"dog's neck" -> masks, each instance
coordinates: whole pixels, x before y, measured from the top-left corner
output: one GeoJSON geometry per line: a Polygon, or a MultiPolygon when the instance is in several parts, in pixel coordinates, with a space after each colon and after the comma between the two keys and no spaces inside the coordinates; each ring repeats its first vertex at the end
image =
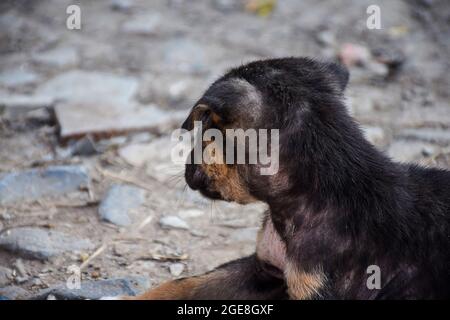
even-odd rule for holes
{"type": "Polygon", "coordinates": [[[325,213],[339,215],[340,221],[344,221],[352,228],[359,231],[362,221],[366,224],[383,224],[387,221],[396,221],[393,217],[399,211],[399,199],[405,200],[405,175],[401,166],[394,163],[367,142],[360,131],[354,123],[346,121],[343,126],[336,128],[337,134],[331,130],[322,134],[319,139],[315,136],[299,135],[296,148],[300,152],[286,161],[289,174],[284,180],[289,180],[290,187],[275,197],[270,198],[267,202],[271,210],[271,216],[277,231],[285,232],[285,222],[294,219],[298,222],[307,216],[319,215],[325,213]]]}

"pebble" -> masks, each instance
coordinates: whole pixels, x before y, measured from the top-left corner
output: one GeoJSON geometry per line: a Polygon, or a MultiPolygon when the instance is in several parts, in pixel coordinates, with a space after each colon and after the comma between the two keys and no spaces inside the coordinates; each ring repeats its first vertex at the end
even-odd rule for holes
{"type": "Polygon", "coordinates": [[[11,283],[13,279],[13,270],[10,269],[2,266],[0,266],[0,288],[5,286],[11,283]]]}
{"type": "Polygon", "coordinates": [[[11,88],[24,86],[36,83],[40,79],[39,75],[31,71],[26,68],[17,68],[4,71],[0,73],[0,86],[11,87],[11,88]]]}
{"type": "Polygon", "coordinates": [[[134,5],[134,1],[130,0],[112,0],[110,6],[112,10],[118,11],[126,13],[132,12],[131,11],[135,4],[134,5]]]}
{"type": "Polygon", "coordinates": [[[76,49],[72,47],[57,47],[57,48],[50,50],[37,53],[32,56],[32,60],[37,63],[43,65],[54,68],[64,68],[76,66],[79,62],[79,58],[78,53],[76,49]]]}
{"type": "Polygon", "coordinates": [[[69,146],[71,156],[91,156],[97,154],[99,151],[94,141],[91,136],[88,135],[83,138],[74,142],[73,144],[69,146]]]}
{"type": "Polygon", "coordinates": [[[104,220],[120,226],[126,226],[131,225],[132,221],[129,215],[130,210],[140,207],[145,202],[145,190],[133,186],[123,185],[113,185],[108,191],[105,197],[102,201],[99,207],[99,213],[102,219],[104,220]]]}
{"type": "Polygon", "coordinates": [[[54,196],[61,195],[87,188],[89,184],[89,177],[86,169],[82,166],[72,165],[74,166],[52,166],[40,169],[32,169],[24,171],[9,173],[0,178],[0,204],[14,203],[20,201],[29,201],[38,199],[47,196],[54,196]]]}
{"type": "Polygon", "coordinates": [[[103,297],[128,296],[134,296],[144,292],[150,287],[150,284],[148,278],[140,276],[131,276],[129,277],[103,280],[95,280],[81,281],[81,289],[68,289],[65,283],[41,290],[30,299],[39,300],[46,300],[50,295],[54,296],[56,300],[70,300],[99,299],[103,297]]]}
{"type": "Polygon", "coordinates": [[[441,129],[429,128],[415,128],[413,129],[404,129],[400,130],[396,136],[400,138],[404,138],[408,139],[417,140],[428,142],[441,144],[446,146],[450,146],[450,131],[441,129]]]}
{"type": "Polygon", "coordinates": [[[121,30],[123,33],[139,35],[148,36],[155,35],[159,32],[159,27],[161,24],[161,16],[158,14],[151,13],[153,14],[140,14],[128,20],[121,26],[121,30]]]}
{"type": "Polygon", "coordinates": [[[180,276],[183,272],[185,267],[184,264],[180,263],[174,263],[169,265],[169,270],[172,275],[176,277],[180,276]]]}
{"type": "Polygon", "coordinates": [[[316,39],[318,43],[324,46],[328,46],[331,47],[335,45],[336,41],[335,36],[332,32],[328,30],[324,30],[316,34],[316,39]]]}
{"type": "Polygon", "coordinates": [[[25,290],[20,287],[12,285],[11,286],[3,287],[0,286],[0,297],[4,297],[11,300],[22,299],[27,297],[29,293],[25,290]]]}
{"type": "Polygon", "coordinates": [[[178,212],[178,215],[182,218],[184,219],[195,218],[203,216],[205,213],[205,211],[204,210],[196,209],[186,209],[178,212]]]}
{"type": "Polygon", "coordinates": [[[189,225],[185,221],[180,218],[176,216],[165,216],[160,219],[160,225],[164,228],[182,229],[187,230],[189,229],[189,225]]]}
{"type": "Polygon", "coordinates": [[[398,140],[391,143],[387,151],[388,155],[392,158],[397,161],[404,162],[408,162],[420,160],[425,157],[430,156],[434,154],[438,151],[438,147],[431,144],[419,141],[398,140]]]}
{"type": "Polygon", "coordinates": [[[9,230],[0,235],[0,247],[23,257],[36,259],[44,261],[67,252],[86,250],[90,250],[94,248],[93,243],[86,239],[79,239],[61,232],[32,227],[17,227],[9,230]]]}

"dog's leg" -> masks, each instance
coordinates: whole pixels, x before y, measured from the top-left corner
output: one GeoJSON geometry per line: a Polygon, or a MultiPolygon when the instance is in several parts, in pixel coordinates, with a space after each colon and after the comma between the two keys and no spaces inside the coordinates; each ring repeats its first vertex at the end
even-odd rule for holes
{"type": "Polygon", "coordinates": [[[310,271],[303,270],[301,266],[294,262],[288,260],[286,266],[285,271],[285,275],[288,288],[289,295],[291,299],[300,300],[319,299],[328,298],[328,294],[324,295],[324,290],[326,283],[326,276],[320,268],[310,271]]]}
{"type": "Polygon", "coordinates": [[[263,264],[255,255],[254,255],[227,263],[210,272],[203,275],[179,279],[165,283],[139,296],[125,298],[135,300],[146,300],[209,299],[283,299],[288,298],[285,283],[283,279],[277,277],[264,269],[263,264]]]}

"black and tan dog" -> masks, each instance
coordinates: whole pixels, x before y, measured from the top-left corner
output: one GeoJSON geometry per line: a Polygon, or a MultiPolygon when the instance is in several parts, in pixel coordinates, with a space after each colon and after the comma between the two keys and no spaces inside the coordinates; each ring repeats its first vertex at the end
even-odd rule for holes
{"type": "Polygon", "coordinates": [[[277,174],[264,176],[259,174],[258,165],[194,164],[186,165],[186,181],[191,188],[210,198],[245,203],[260,201],[267,203],[269,209],[260,232],[255,254],[223,265],[207,274],[176,280],[161,285],[136,299],[407,299],[437,299],[450,298],[450,172],[442,170],[395,163],[373,147],[363,136],[358,126],[348,114],[342,101],[343,93],[348,81],[348,72],[342,66],[301,58],[287,58],[254,62],[234,69],[211,85],[194,107],[183,127],[190,130],[195,120],[202,121],[205,128],[251,128],[280,129],[280,166],[277,174]],[[381,270],[381,289],[367,288],[367,267],[376,264],[381,270]]]}

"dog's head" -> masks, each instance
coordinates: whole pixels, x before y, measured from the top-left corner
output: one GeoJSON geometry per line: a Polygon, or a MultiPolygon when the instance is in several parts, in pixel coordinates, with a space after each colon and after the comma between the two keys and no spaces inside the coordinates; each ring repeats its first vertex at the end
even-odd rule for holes
{"type": "MultiPolygon", "coordinates": [[[[201,122],[203,132],[208,129],[215,129],[223,134],[223,147],[209,148],[220,143],[218,140],[201,142],[203,155],[217,161],[203,161],[186,165],[185,177],[189,186],[210,198],[246,203],[265,199],[290,190],[296,182],[290,177],[296,174],[296,161],[311,161],[300,156],[305,146],[300,142],[307,136],[309,144],[321,135],[320,130],[327,130],[338,116],[347,114],[340,101],[348,80],[348,71],[343,67],[333,63],[325,63],[303,58],[285,58],[259,61],[253,62],[230,71],[211,85],[195,105],[183,125],[184,129],[193,130],[195,121],[201,122]],[[229,163],[226,159],[230,140],[227,134],[227,129],[241,129],[245,131],[253,128],[258,133],[260,129],[268,129],[267,147],[271,148],[271,130],[275,129],[279,130],[279,143],[278,154],[279,170],[272,175],[261,175],[260,169],[265,166],[259,162],[250,164],[246,163],[229,163]]],[[[246,148],[246,160],[249,160],[249,150],[246,148]]],[[[262,146],[258,139],[257,150],[262,146]]],[[[192,151],[190,157],[193,161],[194,156],[192,151]]]]}

